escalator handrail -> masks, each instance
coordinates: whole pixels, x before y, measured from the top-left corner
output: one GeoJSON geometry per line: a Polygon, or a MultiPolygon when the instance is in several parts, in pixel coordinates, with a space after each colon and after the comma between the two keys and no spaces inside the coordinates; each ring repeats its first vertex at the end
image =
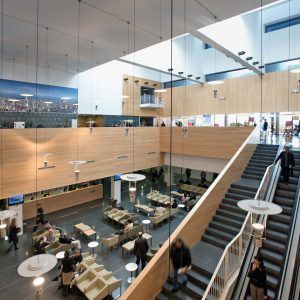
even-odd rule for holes
{"type": "Polygon", "coordinates": [[[295,209],[293,209],[292,216],[292,225],[289,230],[288,237],[288,242],[287,246],[285,250],[283,262],[284,262],[283,270],[280,274],[280,278],[279,283],[280,281],[280,286],[278,290],[277,289],[276,299],[280,299],[283,291],[283,287],[286,275],[288,260],[287,258],[289,257],[291,251],[292,239],[293,236],[295,231],[296,221],[296,217],[299,209],[300,193],[300,177],[299,175],[297,186],[295,204],[295,209]]]}

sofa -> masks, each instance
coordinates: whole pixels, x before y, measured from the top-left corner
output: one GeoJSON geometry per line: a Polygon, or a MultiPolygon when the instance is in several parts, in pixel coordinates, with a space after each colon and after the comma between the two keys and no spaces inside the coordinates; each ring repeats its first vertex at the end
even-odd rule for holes
{"type": "Polygon", "coordinates": [[[161,223],[166,220],[170,217],[174,215],[178,212],[178,208],[173,208],[175,209],[171,209],[171,211],[167,210],[164,213],[157,215],[149,217],[150,220],[155,227],[161,223]]]}

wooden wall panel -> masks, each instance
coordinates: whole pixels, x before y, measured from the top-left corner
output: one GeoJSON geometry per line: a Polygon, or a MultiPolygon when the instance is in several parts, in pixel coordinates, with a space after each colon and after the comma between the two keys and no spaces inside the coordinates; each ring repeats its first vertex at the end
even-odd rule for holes
{"type": "Polygon", "coordinates": [[[155,299],[155,296],[159,293],[169,274],[170,269],[169,252],[169,246],[177,237],[181,237],[187,245],[192,246],[200,240],[213,215],[219,206],[229,186],[241,176],[243,171],[252,155],[256,146],[249,143],[251,136],[255,133],[255,129],[251,135],[250,135],[232,158],[218,177],[203,196],[197,203],[193,209],[180,224],[172,234],[169,240],[166,241],[155,256],[147,265],[143,271],[129,287],[121,297],[122,300],[148,299],[147,300],[155,299]]]}
{"type": "MultiPolygon", "coordinates": [[[[224,84],[220,85],[199,84],[195,84],[187,86],[175,87],[172,90],[172,109],[171,106],[171,89],[167,89],[167,93],[163,93],[164,108],[150,111],[148,115],[154,115],[160,117],[169,117],[172,111],[172,116],[183,116],[207,114],[222,114],[245,113],[274,112],[299,111],[299,104],[300,94],[292,94],[291,91],[296,88],[297,82],[300,78],[300,74],[294,74],[287,71],[277,72],[267,73],[262,77],[255,75],[232,78],[224,80],[224,84]],[[213,98],[213,90],[218,89],[218,95],[226,97],[226,100],[217,100],[213,98]]],[[[123,114],[133,115],[145,115],[143,111],[139,109],[139,102],[133,103],[131,98],[130,104],[130,108],[127,112],[123,110],[123,114]]],[[[128,84],[131,84],[131,90],[133,90],[132,81],[128,80],[128,84]]],[[[139,101],[139,94],[135,94],[135,98],[139,101]]],[[[139,88],[135,88],[135,93],[139,93],[139,88]]],[[[122,88],[125,89],[127,83],[125,83],[122,88]]]]}
{"type": "MultiPolygon", "coordinates": [[[[188,132],[187,139],[184,138],[183,133],[183,128],[177,127],[172,127],[172,153],[196,156],[215,158],[230,159],[253,129],[253,127],[189,127],[188,132]]],[[[164,127],[160,128],[161,134],[160,152],[170,152],[170,133],[171,131],[169,127],[164,127]]]]}
{"type": "MultiPolygon", "coordinates": [[[[47,214],[56,211],[75,206],[81,204],[89,202],[95,200],[103,198],[103,185],[98,185],[96,186],[92,186],[56,195],[46,197],[38,201],[42,204],[44,209],[47,214]]],[[[23,218],[24,220],[36,217],[36,201],[32,201],[24,203],[23,208],[23,218]]]]}
{"type": "Polygon", "coordinates": [[[95,160],[95,162],[81,165],[79,182],[87,181],[132,171],[134,166],[135,170],[161,165],[162,161],[159,151],[159,127],[141,127],[129,128],[127,136],[125,128],[95,127],[90,134],[90,128],[55,128],[47,129],[43,128],[33,129],[1,129],[2,135],[2,141],[0,150],[3,160],[2,174],[3,186],[2,199],[12,195],[28,193],[76,183],[73,166],[67,163],[72,160],[95,160]],[[55,154],[49,157],[49,165],[55,165],[56,168],[37,170],[43,163],[43,156],[45,152],[55,154]],[[156,152],[150,156],[148,152],[156,152]],[[124,155],[124,158],[117,158],[124,155]],[[135,143],[135,149],[132,148],[135,143]]]}

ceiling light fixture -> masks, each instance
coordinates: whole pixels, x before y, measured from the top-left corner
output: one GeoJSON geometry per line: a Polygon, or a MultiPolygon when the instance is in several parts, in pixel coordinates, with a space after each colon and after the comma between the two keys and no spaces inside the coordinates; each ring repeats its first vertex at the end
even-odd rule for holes
{"type": "Polygon", "coordinates": [[[214,81],[210,81],[206,82],[207,84],[212,85],[219,85],[224,83],[224,81],[220,80],[212,80],[214,81]]]}
{"type": "Polygon", "coordinates": [[[60,98],[62,99],[60,100],[71,100],[71,97],[65,96],[60,98]]]}
{"type": "Polygon", "coordinates": [[[297,69],[290,70],[290,73],[300,73],[300,68],[295,68],[297,69]]]}
{"type": "Polygon", "coordinates": [[[17,99],[8,99],[9,102],[19,102],[19,100],[17,99]]]}
{"type": "Polygon", "coordinates": [[[155,89],[154,92],[157,93],[164,93],[168,91],[165,89],[155,89]]]}
{"type": "Polygon", "coordinates": [[[20,96],[28,98],[26,97],[33,97],[33,95],[31,94],[23,93],[21,94],[20,95],[20,96]]]}

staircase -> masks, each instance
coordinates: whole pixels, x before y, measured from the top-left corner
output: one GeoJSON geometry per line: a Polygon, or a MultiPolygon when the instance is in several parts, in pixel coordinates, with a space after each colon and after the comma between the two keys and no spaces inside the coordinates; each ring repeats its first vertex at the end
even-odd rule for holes
{"type": "Polygon", "coordinates": [[[192,248],[192,267],[188,274],[189,281],[186,287],[181,286],[179,291],[175,293],[171,293],[172,285],[172,280],[170,276],[163,287],[161,293],[155,298],[160,300],[167,299],[201,299],[223,252],[228,243],[238,234],[245,219],[247,213],[239,208],[237,205],[238,200],[254,198],[258,189],[261,180],[267,167],[274,162],[278,149],[278,145],[258,145],[245,170],[241,179],[231,185],[204,234],[201,241],[192,248]]]}
{"type": "MultiPolygon", "coordinates": [[[[281,277],[281,274],[284,263],[284,257],[288,240],[288,236],[291,224],[292,224],[292,214],[295,203],[298,180],[300,173],[300,152],[294,152],[296,167],[288,185],[284,184],[282,178],[279,180],[274,197],[273,202],[281,206],[283,210],[282,214],[271,216],[269,217],[267,222],[266,237],[267,239],[263,241],[263,247],[259,249],[259,253],[263,259],[265,264],[267,275],[267,293],[270,299],[276,299],[276,293],[279,287],[279,281],[281,277]]],[[[249,294],[246,299],[251,299],[249,294]]]]}

